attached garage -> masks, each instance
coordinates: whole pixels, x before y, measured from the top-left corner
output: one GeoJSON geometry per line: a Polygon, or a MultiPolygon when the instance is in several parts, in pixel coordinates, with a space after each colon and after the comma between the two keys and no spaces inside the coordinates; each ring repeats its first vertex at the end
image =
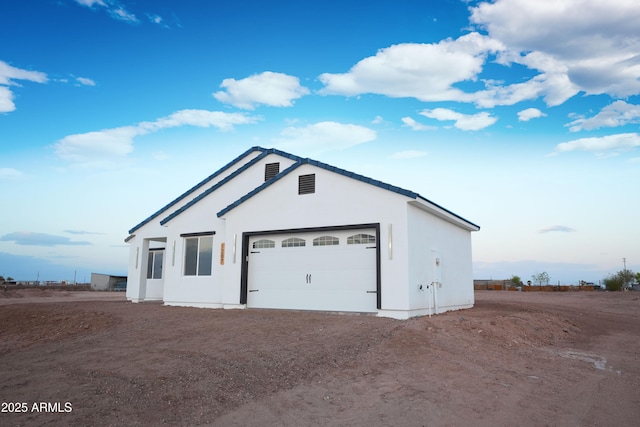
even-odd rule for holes
{"type": "Polygon", "coordinates": [[[315,229],[245,233],[246,249],[241,300],[245,300],[247,307],[259,308],[341,311],[356,312],[376,312],[379,307],[379,250],[377,225],[365,225],[315,229]]]}

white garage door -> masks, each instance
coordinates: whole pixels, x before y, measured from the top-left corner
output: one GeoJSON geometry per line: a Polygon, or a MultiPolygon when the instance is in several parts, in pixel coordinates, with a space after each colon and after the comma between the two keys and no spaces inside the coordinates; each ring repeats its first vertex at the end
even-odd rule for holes
{"type": "Polygon", "coordinates": [[[247,307],[289,309],[368,312],[375,312],[377,299],[376,288],[376,250],[377,242],[375,229],[359,229],[310,233],[252,236],[249,240],[248,282],[247,307]]]}

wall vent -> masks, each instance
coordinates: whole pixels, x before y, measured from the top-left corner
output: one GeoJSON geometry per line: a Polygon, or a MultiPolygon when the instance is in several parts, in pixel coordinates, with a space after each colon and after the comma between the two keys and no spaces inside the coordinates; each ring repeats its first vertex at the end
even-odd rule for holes
{"type": "Polygon", "coordinates": [[[315,193],[315,174],[309,174],[305,175],[299,175],[299,182],[298,191],[299,195],[307,194],[311,194],[315,193]]]}
{"type": "Polygon", "coordinates": [[[267,181],[270,179],[274,177],[278,174],[280,170],[279,163],[269,163],[265,165],[265,181],[267,181]]]}

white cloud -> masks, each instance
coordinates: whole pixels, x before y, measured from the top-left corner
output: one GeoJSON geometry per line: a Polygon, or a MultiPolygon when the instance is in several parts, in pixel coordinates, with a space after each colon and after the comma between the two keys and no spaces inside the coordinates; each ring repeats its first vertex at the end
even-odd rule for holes
{"type": "Polygon", "coordinates": [[[4,113],[13,111],[16,109],[15,105],[13,101],[14,97],[13,92],[8,88],[4,86],[0,86],[0,113],[4,113]]]}
{"type": "Polygon", "coordinates": [[[48,81],[47,76],[45,73],[20,69],[12,66],[3,61],[0,61],[0,85],[5,85],[9,86],[14,85],[18,85],[12,81],[15,80],[26,80],[41,83],[45,83],[48,81]]]}
{"type": "Polygon", "coordinates": [[[550,106],[560,105],[583,90],[587,94],[608,94],[615,97],[625,97],[640,93],[640,36],[637,30],[640,14],[637,0],[621,0],[611,4],[598,0],[561,0],[549,1],[511,0],[497,0],[490,2],[481,2],[471,9],[470,22],[489,35],[472,32],[453,40],[449,39],[429,44],[408,43],[395,45],[380,50],[374,55],[361,60],[345,73],[324,73],[318,77],[325,86],[319,94],[353,96],[369,93],[395,97],[408,97],[427,102],[452,101],[473,103],[482,108],[516,104],[523,101],[541,98],[550,106]],[[484,79],[485,89],[466,93],[455,84],[476,81],[482,77],[483,66],[488,59],[506,67],[518,64],[535,71],[536,75],[523,82],[499,82],[484,79]]]}
{"type": "Polygon", "coordinates": [[[623,126],[627,124],[635,124],[640,123],[640,105],[629,104],[623,101],[619,100],[605,107],[596,115],[590,118],[579,118],[567,124],[571,132],[575,132],[583,130],[591,130],[606,127],[614,127],[623,126]]]}
{"type": "Polygon", "coordinates": [[[405,117],[400,120],[404,123],[404,124],[410,128],[415,131],[434,130],[438,129],[437,128],[437,127],[425,125],[418,122],[413,119],[414,118],[409,117],[405,117]]]}
{"type": "MultiPolygon", "coordinates": [[[[526,82],[511,84],[504,86],[502,84],[491,81],[485,81],[486,89],[474,93],[471,97],[478,106],[485,108],[491,108],[502,105],[513,105],[523,101],[536,99],[542,97],[547,105],[552,106],[556,106],[561,104],[578,93],[579,89],[572,83],[567,75],[560,72],[547,72],[535,76],[526,82]]],[[[539,56],[535,52],[524,57],[539,56]]],[[[526,59],[520,59],[520,62],[526,62],[526,59]]]]}
{"type": "Polygon", "coordinates": [[[435,44],[416,44],[412,43],[400,44],[379,50],[376,55],[361,60],[346,73],[342,74],[324,73],[318,77],[325,86],[319,93],[352,96],[368,93],[380,94],[392,97],[411,97],[423,101],[435,101],[454,100],[468,102],[473,98],[452,85],[465,81],[474,81],[482,70],[483,63],[488,52],[495,52],[502,49],[502,45],[496,41],[474,32],[453,40],[447,39],[435,44]]]}
{"type": "Polygon", "coordinates": [[[640,134],[636,133],[625,133],[623,134],[617,134],[600,137],[583,138],[558,144],[552,154],[557,154],[562,152],[577,151],[592,151],[598,154],[606,152],[614,152],[627,151],[640,146],[640,134]]]}
{"type": "Polygon", "coordinates": [[[390,156],[393,159],[403,160],[404,159],[410,159],[422,157],[426,156],[428,153],[424,151],[414,150],[405,150],[407,151],[402,151],[394,153],[390,156]]]}
{"type": "Polygon", "coordinates": [[[167,27],[164,23],[164,21],[162,17],[158,15],[148,14],[147,16],[150,22],[166,27],[167,27]]]}
{"type": "Polygon", "coordinates": [[[13,112],[16,108],[16,107],[13,101],[14,95],[8,86],[21,86],[14,80],[23,80],[41,83],[46,83],[48,79],[46,74],[41,72],[25,70],[14,67],[0,60],[0,113],[13,112]]]}
{"type": "Polygon", "coordinates": [[[229,113],[201,110],[182,110],[165,117],[160,118],[152,122],[142,122],[136,125],[122,127],[66,136],[54,144],[55,152],[60,158],[87,166],[102,167],[109,167],[116,161],[125,157],[133,151],[133,142],[135,137],[155,132],[163,129],[188,125],[205,128],[215,127],[223,131],[231,131],[235,125],[256,123],[261,118],[249,116],[239,113],[229,113]]]}
{"type": "Polygon", "coordinates": [[[133,14],[129,12],[121,6],[116,6],[109,9],[110,15],[116,19],[121,20],[127,22],[135,23],[139,22],[137,17],[133,14]]]}
{"type": "Polygon", "coordinates": [[[0,180],[18,180],[24,178],[26,175],[22,172],[16,169],[12,168],[0,168],[0,180]]]}
{"type": "Polygon", "coordinates": [[[89,7],[92,7],[93,5],[106,6],[106,5],[103,0],[75,0],[78,4],[89,7]]]}
{"type": "Polygon", "coordinates": [[[309,93],[309,90],[305,87],[301,86],[298,78],[284,74],[266,71],[240,80],[236,80],[232,78],[224,79],[220,86],[224,90],[213,93],[214,98],[221,102],[233,105],[239,108],[252,110],[259,105],[263,105],[279,107],[288,107],[293,105],[293,101],[309,93]]]}
{"type": "Polygon", "coordinates": [[[287,150],[291,149],[300,152],[304,151],[312,155],[328,151],[341,150],[364,143],[371,141],[376,139],[377,135],[374,130],[359,125],[336,123],[338,122],[321,122],[303,127],[289,127],[284,129],[281,133],[281,138],[274,140],[277,146],[287,150]]]}
{"type": "Polygon", "coordinates": [[[76,78],[76,80],[79,84],[87,86],[95,86],[96,84],[94,80],[87,78],[81,77],[76,78]]]}
{"type": "Polygon", "coordinates": [[[20,232],[13,232],[0,237],[0,241],[12,241],[16,244],[20,245],[39,246],[49,246],[72,245],[92,245],[92,243],[85,241],[72,241],[67,237],[51,235],[43,233],[38,233],[26,231],[22,231],[20,232]]]}
{"type": "Polygon", "coordinates": [[[79,134],[71,135],[65,137],[55,144],[55,151],[57,155],[63,159],[79,163],[91,162],[95,160],[99,160],[111,159],[125,156],[133,151],[133,137],[146,133],[135,126],[123,127],[79,134]]]}
{"type": "Polygon", "coordinates": [[[552,226],[539,230],[538,232],[542,234],[552,232],[575,232],[576,230],[570,227],[561,225],[554,225],[556,226],[552,226]]]}
{"type": "Polygon", "coordinates": [[[378,115],[373,119],[371,123],[374,124],[379,124],[384,123],[384,121],[383,117],[378,115]]]}
{"type": "Polygon", "coordinates": [[[524,121],[525,122],[535,118],[538,118],[546,116],[546,114],[536,108],[528,108],[517,113],[519,122],[520,121],[524,121]]]}
{"type": "Polygon", "coordinates": [[[70,234],[79,235],[103,235],[104,233],[99,232],[95,232],[82,230],[65,230],[63,231],[70,234]]]}
{"type": "Polygon", "coordinates": [[[493,2],[483,2],[472,8],[470,21],[487,30],[489,36],[503,43],[508,50],[500,56],[503,64],[518,63],[542,72],[524,86],[532,86],[531,90],[546,99],[548,105],[557,105],[581,90],[589,94],[608,94],[614,96],[629,96],[640,92],[640,36],[637,29],[640,21],[640,9],[636,0],[621,0],[614,2],[603,2],[599,0],[562,0],[533,2],[528,0],[497,0],[493,2]]]}
{"type": "Polygon", "coordinates": [[[160,129],[183,126],[187,125],[204,128],[215,127],[223,131],[232,131],[235,125],[252,124],[260,120],[259,116],[249,116],[242,113],[228,113],[217,111],[187,109],[176,112],[166,117],[160,118],[153,122],[141,122],[138,127],[149,132],[154,132],[160,129]]]}
{"type": "Polygon", "coordinates": [[[486,112],[482,112],[471,115],[467,115],[444,108],[438,108],[430,110],[426,109],[419,113],[423,116],[441,121],[455,121],[454,126],[459,129],[464,130],[480,130],[492,125],[499,119],[486,112]]]}
{"type": "Polygon", "coordinates": [[[117,0],[75,0],[77,4],[87,7],[92,8],[96,5],[105,9],[109,15],[115,19],[130,23],[138,23],[139,21],[135,14],[131,13],[124,8],[117,0]]]}

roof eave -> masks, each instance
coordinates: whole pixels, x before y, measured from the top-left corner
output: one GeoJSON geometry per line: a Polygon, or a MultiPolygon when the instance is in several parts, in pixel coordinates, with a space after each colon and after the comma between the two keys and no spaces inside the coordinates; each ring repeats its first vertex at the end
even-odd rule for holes
{"type": "Polygon", "coordinates": [[[431,202],[426,199],[420,197],[416,199],[408,201],[409,204],[434,215],[444,220],[460,227],[468,231],[479,231],[481,227],[473,223],[436,204],[431,202]]]}

